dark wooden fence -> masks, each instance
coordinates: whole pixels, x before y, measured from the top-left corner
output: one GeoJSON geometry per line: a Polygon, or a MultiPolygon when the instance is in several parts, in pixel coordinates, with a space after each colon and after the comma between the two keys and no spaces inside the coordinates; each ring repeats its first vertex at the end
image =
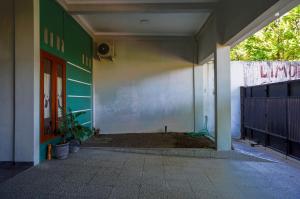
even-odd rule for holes
{"type": "Polygon", "coordinates": [[[247,138],[265,146],[269,147],[290,156],[300,159],[300,80],[292,81],[248,87],[241,87],[241,132],[242,138],[247,138]]]}

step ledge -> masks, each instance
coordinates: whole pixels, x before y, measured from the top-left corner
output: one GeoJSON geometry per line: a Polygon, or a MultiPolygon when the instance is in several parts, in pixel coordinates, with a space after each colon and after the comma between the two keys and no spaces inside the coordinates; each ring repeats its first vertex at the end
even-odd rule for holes
{"type": "Polygon", "coordinates": [[[227,159],[234,160],[255,161],[263,161],[270,162],[270,160],[243,153],[234,150],[228,151],[218,151],[213,149],[209,149],[203,148],[204,149],[194,148],[130,148],[108,147],[80,147],[83,149],[97,149],[105,151],[121,152],[130,153],[142,154],[157,155],[169,156],[190,157],[208,159],[227,159]]]}

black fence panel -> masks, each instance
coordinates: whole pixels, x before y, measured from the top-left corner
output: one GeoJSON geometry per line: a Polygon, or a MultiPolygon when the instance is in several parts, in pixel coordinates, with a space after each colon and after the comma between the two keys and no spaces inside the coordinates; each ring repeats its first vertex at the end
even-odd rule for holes
{"type": "Polygon", "coordinates": [[[263,132],[255,130],[252,130],[252,135],[251,133],[252,138],[249,139],[251,139],[259,144],[261,144],[265,146],[266,146],[266,134],[263,132]]]}
{"type": "Polygon", "coordinates": [[[297,82],[290,84],[290,96],[295,97],[300,97],[300,81],[298,82],[297,82]]]}
{"type": "Polygon", "coordinates": [[[246,92],[245,91],[245,96],[243,97],[251,97],[252,96],[251,92],[252,94],[251,88],[245,88],[246,92]]]}
{"type": "Polygon", "coordinates": [[[290,98],[288,101],[288,115],[289,121],[288,119],[289,127],[289,140],[300,143],[300,98],[290,98]]]}
{"type": "Polygon", "coordinates": [[[288,149],[287,150],[288,145],[285,139],[283,139],[273,136],[268,136],[268,141],[266,146],[267,146],[275,150],[288,155],[287,151],[288,149]]]}
{"type": "Polygon", "coordinates": [[[264,111],[266,107],[266,99],[262,98],[245,98],[244,101],[244,116],[243,114],[244,120],[244,126],[250,128],[256,129],[258,131],[264,131],[265,129],[265,115],[264,111]]]}
{"type": "Polygon", "coordinates": [[[263,132],[265,132],[266,120],[265,114],[266,106],[266,99],[264,98],[252,98],[252,107],[251,107],[253,111],[252,120],[252,127],[258,131],[263,132]]]}
{"type": "Polygon", "coordinates": [[[300,155],[300,145],[299,143],[291,142],[290,141],[289,147],[289,151],[288,155],[296,158],[299,159],[300,155]]]}
{"type": "Polygon", "coordinates": [[[287,114],[287,104],[286,106],[287,99],[285,98],[271,98],[267,99],[267,110],[266,114],[268,118],[267,123],[267,132],[265,133],[275,136],[285,139],[287,138],[287,118],[286,120],[287,114]]]}
{"type": "Polygon", "coordinates": [[[241,87],[241,131],[242,138],[248,138],[266,146],[272,148],[285,154],[300,159],[300,80],[292,81],[249,87],[241,87]]]}
{"type": "Polygon", "coordinates": [[[244,114],[240,116],[244,118],[244,126],[247,127],[251,127],[252,121],[252,117],[253,113],[252,115],[251,104],[251,98],[245,98],[244,100],[243,107],[244,105],[243,112],[244,114]]]}
{"type": "Polygon", "coordinates": [[[276,83],[278,84],[269,85],[268,88],[268,97],[287,97],[288,95],[288,84],[280,84],[276,83]]]}
{"type": "Polygon", "coordinates": [[[251,97],[266,97],[267,95],[267,86],[263,85],[264,86],[260,86],[252,87],[251,92],[251,97]]]}

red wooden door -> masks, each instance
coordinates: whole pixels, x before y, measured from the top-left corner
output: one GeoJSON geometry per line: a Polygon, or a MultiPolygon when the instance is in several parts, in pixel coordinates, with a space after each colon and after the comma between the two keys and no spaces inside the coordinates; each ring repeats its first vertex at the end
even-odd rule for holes
{"type": "Polygon", "coordinates": [[[40,80],[40,138],[40,142],[42,143],[55,137],[56,136],[55,132],[58,127],[58,121],[61,116],[62,118],[62,111],[65,111],[66,97],[66,66],[65,61],[54,56],[44,51],[41,51],[41,59],[40,80]]]}

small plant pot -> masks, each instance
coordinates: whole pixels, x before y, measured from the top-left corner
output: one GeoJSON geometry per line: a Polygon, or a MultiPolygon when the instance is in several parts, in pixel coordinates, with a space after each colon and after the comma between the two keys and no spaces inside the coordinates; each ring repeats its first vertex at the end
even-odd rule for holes
{"type": "Polygon", "coordinates": [[[57,144],[55,147],[55,154],[56,158],[61,160],[66,159],[68,158],[69,152],[69,143],[66,143],[62,144],[57,144]]]}
{"type": "Polygon", "coordinates": [[[74,139],[75,140],[71,140],[69,145],[69,149],[70,153],[75,153],[79,151],[80,147],[80,142],[79,141],[74,139]]]}

